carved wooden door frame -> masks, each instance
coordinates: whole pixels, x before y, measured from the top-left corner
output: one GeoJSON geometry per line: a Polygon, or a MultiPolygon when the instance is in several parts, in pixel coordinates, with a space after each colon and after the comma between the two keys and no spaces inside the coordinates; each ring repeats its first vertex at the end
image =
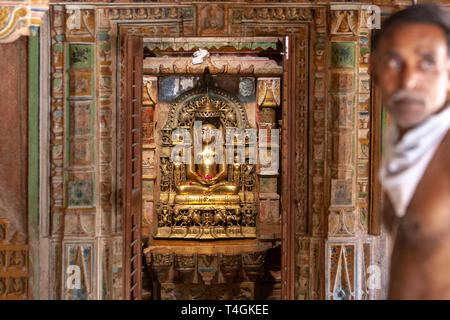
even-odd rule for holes
{"type": "Polygon", "coordinates": [[[295,139],[291,139],[294,134],[295,118],[291,115],[295,114],[295,72],[291,72],[295,69],[295,37],[291,36],[286,36],[284,42],[282,90],[282,148],[281,152],[282,158],[282,193],[281,197],[282,219],[282,244],[281,279],[282,283],[281,300],[294,299],[295,267],[295,262],[293,258],[295,253],[294,248],[295,223],[292,204],[293,200],[293,191],[295,184],[291,170],[292,165],[295,161],[295,139]]]}
{"type": "MultiPolygon", "coordinates": [[[[283,196],[281,201],[282,227],[282,299],[295,299],[296,279],[300,277],[302,270],[307,270],[306,279],[311,298],[320,299],[324,293],[323,268],[324,256],[323,252],[326,233],[326,213],[324,209],[328,206],[327,183],[322,183],[320,190],[316,189],[315,193],[322,192],[322,197],[314,196],[314,202],[318,199],[324,203],[320,205],[315,203],[316,208],[322,208],[320,212],[316,209],[317,218],[320,223],[319,227],[313,227],[310,208],[312,195],[312,179],[325,180],[326,157],[317,162],[311,157],[314,152],[326,153],[326,142],[319,144],[312,140],[309,127],[315,126],[316,139],[318,128],[326,141],[326,128],[321,117],[314,116],[310,110],[325,113],[326,97],[326,44],[319,45],[326,35],[326,7],[297,5],[295,9],[298,14],[295,18],[288,18],[288,7],[282,7],[285,14],[268,21],[246,19],[245,14],[233,16],[233,21],[229,22],[229,33],[237,37],[260,36],[266,35],[289,38],[288,47],[295,48],[286,53],[284,66],[289,65],[283,74],[282,145],[282,190],[283,196]],[[309,256],[308,261],[296,260],[297,251],[306,249],[309,256]],[[310,167],[310,162],[317,168],[313,171],[310,167]],[[315,151],[316,147],[323,150],[315,151]]],[[[157,22],[145,22],[129,13],[129,8],[109,8],[112,28],[117,34],[119,40],[118,55],[118,77],[119,91],[123,93],[118,97],[118,118],[123,120],[124,116],[119,114],[125,110],[124,91],[126,84],[120,80],[125,74],[124,63],[123,39],[125,35],[134,35],[143,37],[162,36],[167,26],[157,22]],[[136,24],[129,21],[136,18],[136,24]]],[[[179,30],[173,37],[184,37],[183,29],[173,22],[174,30],[179,30]]],[[[118,142],[123,143],[124,130],[118,125],[118,142]]],[[[249,5],[236,4],[232,11],[248,9],[249,5]]],[[[258,10],[276,6],[259,4],[254,6],[258,10]]],[[[220,37],[227,36],[227,33],[208,36],[220,37]]],[[[124,267],[129,262],[124,254],[124,267]]],[[[185,26],[182,19],[177,24],[185,26]]],[[[124,249],[128,245],[125,237],[124,249]]],[[[187,36],[199,36],[195,33],[187,36]]],[[[123,172],[118,175],[125,177],[123,172]]]]}
{"type": "Polygon", "coordinates": [[[124,245],[124,299],[141,299],[141,290],[142,286],[141,271],[142,263],[141,226],[142,204],[142,181],[141,177],[142,165],[141,122],[142,88],[143,54],[143,38],[135,36],[126,36],[125,41],[125,100],[126,112],[125,123],[124,146],[124,178],[123,201],[124,209],[123,223],[124,245]]]}

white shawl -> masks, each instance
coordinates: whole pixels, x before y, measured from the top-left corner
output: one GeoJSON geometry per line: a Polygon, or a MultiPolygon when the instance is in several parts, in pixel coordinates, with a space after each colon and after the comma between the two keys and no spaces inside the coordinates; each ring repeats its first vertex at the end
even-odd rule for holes
{"type": "Polygon", "coordinates": [[[382,158],[381,166],[379,174],[380,181],[391,201],[396,214],[400,218],[404,216],[418,184],[442,140],[445,136],[450,127],[450,105],[438,113],[431,116],[421,124],[405,133],[401,140],[397,142],[398,138],[398,132],[395,125],[390,126],[386,131],[385,142],[385,149],[382,158]]]}

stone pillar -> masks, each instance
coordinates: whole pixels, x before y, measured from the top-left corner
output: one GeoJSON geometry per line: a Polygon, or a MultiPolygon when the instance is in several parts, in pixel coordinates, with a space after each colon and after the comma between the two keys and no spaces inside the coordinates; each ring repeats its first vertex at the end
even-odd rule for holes
{"type": "MultiPolygon", "coordinates": [[[[302,201],[296,201],[295,238],[295,299],[306,300],[311,300],[323,299],[323,283],[324,239],[326,235],[326,208],[328,204],[328,181],[326,177],[327,171],[326,167],[328,142],[327,135],[327,111],[326,106],[328,85],[327,80],[327,11],[325,7],[314,8],[314,18],[310,26],[309,43],[304,40],[300,42],[302,50],[306,47],[313,52],[310,65],[309,76],[305,69],[307,64],[299,62],[299,70],[304,78],[302,86],[306,85],[308,77],[311,88],[309,102],[309,118],[303,113],[297,111],[296,131],[300,131],[300,126],[305,125],[300,121],[305,117],[309,123],[308,172],[308,194],[297,185],[295,192],[297,200],[302,199],[301,192],[305,193],[304,200],[308,199],[308,206],[302,207],[302,201]]],[[[308,104],[307,97],[303,97],[297,105],[297,109],[302,105],[308,104]]],[[[297,159],[301,159],[301,155],[297,154],[297,159]]]]}
{"type": "Polygon", "coordinates": [[[96,84],[98,93],[96,102],[97,108],[96,122],[98,150],[98,179],[96,184],[98,192],[96,196],[98,200],[96,216],[96,241],[98,250],[97,255],[96,269],[97,295],[97,299],[112,299],[114,291],[113,284],[113,278],[118,279],[114,283],[120,282],[117,274],[113,275],[113,261],[114,235],[116,225],[114,217],[114,197],[113,188],[115,180],[114,173],[114,149],[115,126],[113,96],[113,67],[111,49],[111,27],[107,9],[96,9],[96,31],[95,35],[96,57],[96,84]]]}
{"type": "Polygon", "coordinates": [[[367,287],[370,273],[377,272],[374,251],[377,245],[378,238],[369,235],[369,216],[370,200],[369,196],[370,148],[370,104],[370,80],[368,72],[368,62],[370,31],[365,24],[365,11],[358,5],[331,5],[330,10],[331,19],[330,34],[330,67],[329,71],[330,83],[329,105],[330,111],[331,152],[330,175],[331,181],[328,223],[328,237],[326,242],[325,281],[326,299],[339,300],[365,299],[374,298],[374,292],[367,287]]]}
{"type": "Polygon", "coordinates": [[[276,141],[272,141],[272,131],[277,128],[276,113],[281,104],[280,85],[280,78],[257,78],[257,104],[259,108],[258,112],[259,116],[257,120],[259,128],[259,147],[265,147],[267,152],[259,150],[259,160],[260,166],[258,175],[260,188],[259,198],[260,206],[260,234],[262,239],[281,239],[280,195],[278,193],[278,187],[279,165],[280,160],[279,153],[280,143],[279,134],[276,141]],[[275,158],[277,163],[271,163],[275,158]]]}
{"type": "Polygon", "coordinates": [[[64,207],[63,202],[64,188],[63,184],[64,150],[64,100],[65,80],[64,65],[65,13],[65,8],[62,6],[52,6],[52,79],[51,124],[51,196],[50,204],[51,216],[51,229],[50,268],[50,280],[51,284],[49,299],[61,299],[61,277],[62,263],[61,252],[63,225],[62,223],[64,207]]]}
{"type": "Polygon", "coordinates": [[[96,174],[95,137],[95,96],[94,55],[95,15],[93,9],[80,9],[79,6],[73,7],[54,6],[53,25],[53,63],[52,136],[52,247],[49,261],[54,268],[54,299],[92,299],[96,298],[95,283],[95,251],[96,199],[94,195],[96,174]],[[70,276],[81,276],[81,288],[78,289],[71,285],[70,276]]]}

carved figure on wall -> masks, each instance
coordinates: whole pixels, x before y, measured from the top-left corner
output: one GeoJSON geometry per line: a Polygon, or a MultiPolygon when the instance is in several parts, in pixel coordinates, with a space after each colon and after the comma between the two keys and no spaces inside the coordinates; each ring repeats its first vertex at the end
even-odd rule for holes
{"type": "Polygon", "coordinates": [[[346,34],[351,33],[355,35],[357,34],[358,18],[358,11],[350,10],[336,10],[331,12],[331,34],[346,34]]]}
{"type": "Polygon", "coordinates": [[[252,190],[255,183],[255,174],[254,169],[255,169],[254,165],[248,164],[246,164],[244,168],[245,171],[244,172],[245,186],[248,191],[252,190]]]}
{"type": "Polygon", "coordinates": [[[199,23],[200,35],[215,35],[224,33],[224,28],[225,24],[224,17],[225,19],[224,10],[224,5],[211,5],[207,5],[199,6],[199,23]]]}
{"type": "Polygon", "coordinates": [[[170,175],[169,177],[170,171],[170,166],[169,159],[167,158],[161,158],[160,167],[161,173],[161,177],[160,186],[162,191],[164,191],[168,190],[170,183],[170,175]]]}
{"type": "Polygon", "coordinates": [[[22,278],[10,278],[10,280],[8,288],[9,294],[21,295],[25,293],[24,288],[25,290],[24,279],[22,278]]]}
{"type": "Polygon", "coordinates": [[[9,261],[8,263],[9,267],[21,266],[25,266],[25,252],[23,251],[10,251],[9,257],[9,261]]]}
{"type": "MultiPolygon", "coordinates": [[[[193,148],[191,148],[191,160],[186,167],[186,174],[188,179],[185,183],[180,182],[175,187],[177,194],[237,194],[239,191],[239,187],[236,183],[227,181],[228,174],[227,165],[222,163],[218,164],[215,160],[216,155],[213,146],[215,138],[210,131],[220,129],[209,123],[202,124],[202,151],[200,155],[201,159],[200,164],[194,164],[193,157],[193,148]]],[[[199,116],[204,115],[208,117],[211,115],[218,114],[218,109],[212,103],[208,95],[204,106],[197,110],[199,116]]],[[[223,153],[225,155],[225,148],[223,153]]]]}

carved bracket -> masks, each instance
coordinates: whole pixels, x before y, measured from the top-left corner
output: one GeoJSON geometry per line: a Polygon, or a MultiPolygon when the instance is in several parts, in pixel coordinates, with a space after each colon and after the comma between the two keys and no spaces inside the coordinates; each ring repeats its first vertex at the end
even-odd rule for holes
{"type": "Polygon", "coordinates": [[[36,32],[37,28],[42,24],[42,19],[49,6],[49,0],[35,0],[33,1],[18,1],[16,5],[12,5],[10,1],[0,1],[0,43],[6,43],[13,42],[21,36],[26,35],[27,36],[36,32]]]}

